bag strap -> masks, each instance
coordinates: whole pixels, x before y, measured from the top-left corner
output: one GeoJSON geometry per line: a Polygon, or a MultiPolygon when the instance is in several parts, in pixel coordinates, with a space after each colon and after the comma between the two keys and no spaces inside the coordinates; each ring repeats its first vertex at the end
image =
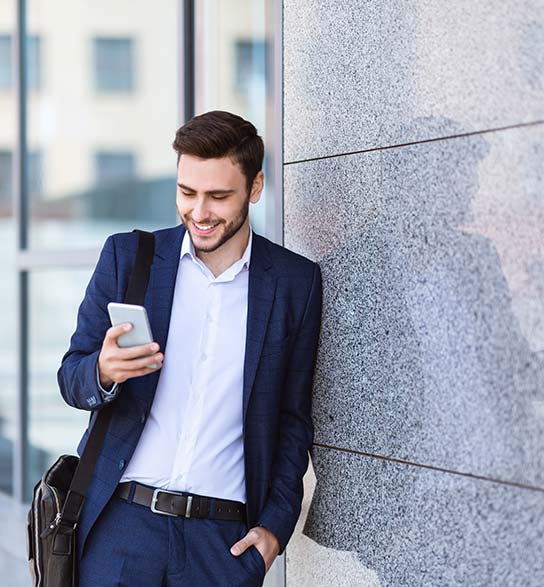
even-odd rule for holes
{"type": "MultiPolygon", "coordinates": [[[[85,447],[74,473],[57,526],[62,526],[62,533],[72,533],[78,522],[87,491],[111,418],[115,402],[111,402],[99,410],[85,447]]],[[[143,305],[149,279],[150,269],[154,254],[154,234],[136,229],[132,231],[138,233],[138,247],[124,299],[124,303],[143,305]]]]}

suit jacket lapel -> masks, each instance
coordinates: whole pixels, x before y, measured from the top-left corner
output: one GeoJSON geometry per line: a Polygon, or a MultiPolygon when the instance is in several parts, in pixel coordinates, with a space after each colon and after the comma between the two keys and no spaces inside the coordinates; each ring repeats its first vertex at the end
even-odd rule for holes
{"type": "Polygon", "coordinates": [[[268,323],[275,294],[276,280],[271,270],[272,264],[266,248],[266,241],[259,235],[253,233],[252,248],[249,269],[248,300],[247,323],[243,381],[243,417],[244,427],[250,395],[253,388],[256,372],[262,350],[268,323]]]}

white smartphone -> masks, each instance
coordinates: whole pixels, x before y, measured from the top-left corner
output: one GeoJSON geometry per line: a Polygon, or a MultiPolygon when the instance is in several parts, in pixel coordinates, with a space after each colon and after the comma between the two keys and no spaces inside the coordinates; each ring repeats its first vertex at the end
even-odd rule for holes
{"type": "MultiPolygon", "coordinates": [[[[153,338],[145,306],[113,302],[109,302],[107,308],[112,326],[127,322],[131,323],[133,327],[130,331],[119,336],[117,340],[119,347],[123,348],[143,345],[153,342],[153,338]]],[[[158,364],[147,365],[150,368],[156,368],[158,364]]]]}

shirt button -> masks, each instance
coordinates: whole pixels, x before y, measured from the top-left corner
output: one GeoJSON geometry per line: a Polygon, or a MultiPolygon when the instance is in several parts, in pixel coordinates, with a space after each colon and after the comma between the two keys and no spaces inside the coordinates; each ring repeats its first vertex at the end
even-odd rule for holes
{"type": "Polygon", "coordinates": [[[124,459],[121,459],[119,462],[118,466],[119,470],[123,470],[125,466],[126,462],[124,459]]]}

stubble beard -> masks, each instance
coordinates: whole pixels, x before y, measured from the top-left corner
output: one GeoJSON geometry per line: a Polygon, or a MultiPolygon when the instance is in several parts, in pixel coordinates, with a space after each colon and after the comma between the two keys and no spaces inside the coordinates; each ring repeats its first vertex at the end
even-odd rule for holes
{"type": "MultiPolygon", "coordinates": [[[[211,243],[207,246],[197,246],[192,238],[192,233],[190,229],[189,231],[195,252],[209,253],[215,251],[231,238],[236,235],[243,225],[249,213],[249,196],[244,203],[240,212],[229,224],[225,225],[222,235],[216,243],[211,243]]],[[[193,222],[189,220],[188,224],[183,223],[187,225],[193,222]]]]}

